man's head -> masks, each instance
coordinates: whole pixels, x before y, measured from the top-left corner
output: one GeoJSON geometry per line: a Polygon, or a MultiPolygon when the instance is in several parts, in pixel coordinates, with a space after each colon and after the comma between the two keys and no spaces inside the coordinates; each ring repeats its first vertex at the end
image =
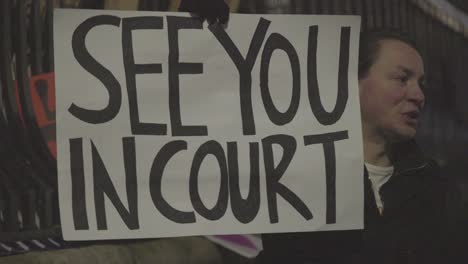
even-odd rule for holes
{"type": "Polygon", "coordinates": [[[421,109],[424,105],[425,98],[423,93],[424,73],[423,59],[413,43],[409,39],[398,33],[381,31],[368,33],[361,36],[359,55],[359,79],[361,111],[364,129],[368,136],[382,136],[385,140],[393,142],[409,139],[415,136],[421,109]]]}

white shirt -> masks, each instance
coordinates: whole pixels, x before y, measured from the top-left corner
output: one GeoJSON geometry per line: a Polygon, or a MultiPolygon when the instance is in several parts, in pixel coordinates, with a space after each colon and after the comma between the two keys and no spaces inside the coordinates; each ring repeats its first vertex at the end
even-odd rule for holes
{"type": "Polygon", "coordinates": [[[394,171],[394,167],[392,166],[386,167],[376,166],[368,163],[364,163],[367,169],[369,178],[372,184],[372,187],[377,207],[382,215],[384,205],[381,199],[379,191],[382,186],[389,180],[392,175],[394,171]]]}

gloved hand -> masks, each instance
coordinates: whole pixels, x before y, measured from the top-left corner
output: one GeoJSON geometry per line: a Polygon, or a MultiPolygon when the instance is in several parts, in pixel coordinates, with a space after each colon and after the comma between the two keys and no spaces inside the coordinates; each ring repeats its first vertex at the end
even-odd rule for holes
{"type": "Polygon", "coordinates": [[[227,24],[229,17],[229,8],[227,4],[222,0],[181,0],[179,7],[179,11],[185,12],[189,12],[199,17],[202,21],[207,20],[209,24],[217,23],[222,24],[227,24]]]}

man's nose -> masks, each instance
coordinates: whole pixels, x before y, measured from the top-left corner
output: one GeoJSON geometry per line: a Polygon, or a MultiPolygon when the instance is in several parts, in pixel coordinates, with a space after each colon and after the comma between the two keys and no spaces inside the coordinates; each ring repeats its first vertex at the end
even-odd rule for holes
{"type": "Polygon", "coordinates": [[[417,80],[411,87],[409,93],[409,100],[416,104],[420,110],[424,105],[425,99],[425,97],[422,86],[421,85],[417,80]]]}

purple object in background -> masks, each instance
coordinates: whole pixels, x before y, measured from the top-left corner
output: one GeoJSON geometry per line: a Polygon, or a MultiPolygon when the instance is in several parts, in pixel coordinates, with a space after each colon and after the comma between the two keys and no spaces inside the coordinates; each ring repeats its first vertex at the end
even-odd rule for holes
{"type": "Polygon", "coordinates": [[[215,237],[217,237],[223,240],[228,241],[235,244],[243,246],[249,248],[253,249],[257,249],[256,245],[255,245],[251,242],[249,238],[243,235],[219,235],[215,237]]]}
{"type": "Polygon", "coordinates": [[[207,236],[208,239],[214,242],[245,257],[249,258],[253,258],[257,256],[259,252],[263,249],[261,239],[259,235],[217,235],[213,236],[207,236]]]}

